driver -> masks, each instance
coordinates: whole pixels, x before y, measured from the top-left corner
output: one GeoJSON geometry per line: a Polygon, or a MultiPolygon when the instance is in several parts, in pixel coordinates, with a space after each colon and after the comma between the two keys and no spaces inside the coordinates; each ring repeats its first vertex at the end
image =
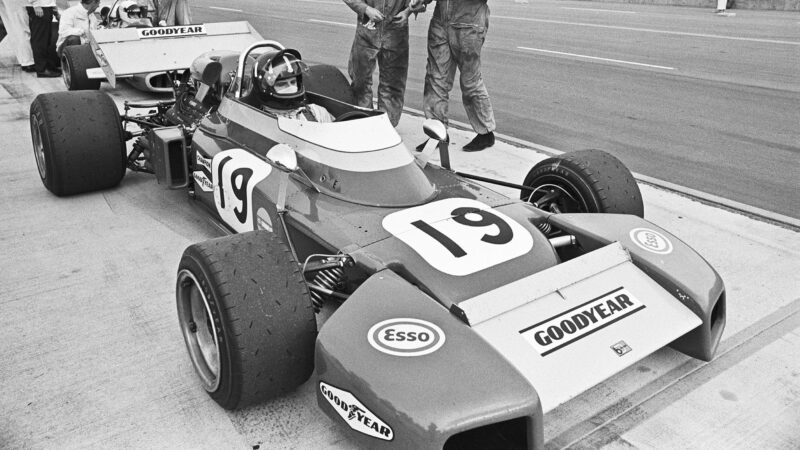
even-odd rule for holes
{"type": "Polygon", "coordinates": [[[293,49],[285,49],[275,52],[268,52],[259,56],[254,67],[255,77],[255,85],[258,90],[258,96],[261,103],[261,109],[272,114],[299,120],[319,122],[334,122],[334,117],[322,106],[307,102],[305,90],[303,85],[302,74],[308,70],[298,51],[293,49]]]}
{"type": "Polygon", "coordinates": [[[146,4],[139,4],[135,1],[131,0],[126,0],[117,3],[111,12],[112,16],[116,17],[121,21],[120,28],[128,28],[153,27],[152,22],[148,16],[148,8],[146,4]]]}

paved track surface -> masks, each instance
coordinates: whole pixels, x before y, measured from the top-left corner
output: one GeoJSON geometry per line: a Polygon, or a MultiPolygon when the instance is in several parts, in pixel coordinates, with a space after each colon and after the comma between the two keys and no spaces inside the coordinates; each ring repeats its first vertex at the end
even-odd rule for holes
{"type": "MultiPolygon", "coordinates": [[[[492,20],[483,53],[483,70],[501,133],[562,150],[603,148],[621,156],[636,172],[777,213],[800,219],[800,79],[796,71],[800,63],[800,29],[796,13],[771,11],[737,11],[733,17],[719,17],[702,8],[544,0],[522,3],[510,0],[491,1],[492,20]]],[[[249,20],[264,36],[298,48],[307,59],[337,65],[345,70],[354,32],[355,16],[340,0],[233,0],[222,7],[209,0],[194,1],[198,21],[249,20]]],[[[411,21],[411,58],[406,101],[409,107],[421,110],[429,13],[411,21]]],[[[467,123],[457,86],[452,93],[451,116],[467,123]]]]}
{"type": "MultiPolygon", "coordinates": [[[[195,379],[179,333],[174,304],[175,272],[182,250],[191,243],[216,236],[218,231],[185,201],[185,192],[163,190],[148,176],[128,173],[119,189],[67,198],[56,198],[41,186],[31,148],[26,113],[35,94],[63,89],[60,80],[40,80],[13,67],[9,49],[0,42],[0,178],[3,213],[0,217],[0,326],[0,448],[354,448],[343,425],[317,411],[312,383],[307,383],[291,395],[242,411],[227,413],[210,401],[195,379]]],[[[754,220],[734,211],[721,210],[655,187],[642,186],[647,218],[668,229],[702,253],[724,278],[728,294],[728,323],[717,359],[703,364],[666,348],[547,414],[545,431],[548,448],[768,448],[791,449],[800,447],[800,325],[800,242],[797,231],[754,220]]],[[[458,170],[517,181],[544,155],[527,148],[500,143],[492,150],[470,155],[459,150],[472,135],[453,130],[452,161],[458,170]]],[[[406,115],[398,131],[411,144],[422,141],[421,119],[406,115]]],[[[108,93],[118,99],[141,95],[124,87],[108,93]]]]}

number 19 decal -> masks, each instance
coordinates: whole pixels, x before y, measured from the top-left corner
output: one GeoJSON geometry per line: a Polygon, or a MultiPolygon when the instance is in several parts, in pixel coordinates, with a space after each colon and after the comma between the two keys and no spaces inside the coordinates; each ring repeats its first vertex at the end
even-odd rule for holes
{"type": "Polygon", "coordinates": [[[384,228],[413,249],[431,265],[442,272],[456,276],[468,275],[501,263],[525,254],[532,248],[533,240],[529,231],[513,220],[501,213],[478,201],[469,199],[454,198],[439,201],[393,213],[384,218],[382,224],[384,228]]]}
{"type": "Polygon", "coordinates": [[[255,185],[266,178],[271,171],[271,166],[263,160],[252,154],[242,149],[232,149],[220,152],[214,156],[211,170],[214,188],[214,200],[220,217],[237,232],[253,231],[252,195],[255,185]]]}

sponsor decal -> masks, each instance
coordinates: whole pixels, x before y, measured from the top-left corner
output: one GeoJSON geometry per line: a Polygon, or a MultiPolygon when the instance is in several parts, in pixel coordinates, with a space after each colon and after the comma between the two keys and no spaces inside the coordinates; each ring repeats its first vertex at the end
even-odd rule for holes
{"type": "Polygon", "coordinates": [[[534,348],[542,357],[564,348],[569,345],[645,308],[644,304],[623,287],[616,289],[548,319],[518,331],[534,348]]]}
{"type": "Polygon", "coordinates": [[[256,215],[256,224],[258,229],[262,230],[273,231],[272,221],[267,211],[263,208],[259,208],[256,215]]]}
{"type": "Polygon", "coordinates": [[[485,204],[476,200],[460,198],[452,198],[433,202],[395,212],[386,216],[382,222],[382,227],[410,247],[434,268],[444,273],[455,276],[465,276],[497,265],[526,254],[533,247],[533,239],[529,231],[516,221],[485,204]]]}
{"type": "Polygon", "coordinates": [[[193,174],[195,185],[200,187],[201,190],[205,192],[209,192],[213,191],[213,185],[211,181],[206,174],[202,171],[194,171],[193,174]]]}
{"type": "Polygon", "coordinates": [[[212,166],[212,160],[213,159],[204,157],[201,153],[196,153],[196,161],[197,165],[203,168],[204,168],[206,173],[211,174],[212,166]]]}
{"type": "Polygon", "coordinates": [[[620,341],[611,346],[611,349],[615,351],[615,352],[618,356],[622,356],[628,353],[632,350],[630,346],[624,341],[620,341]]]}
{"type": "Polygon", "coordinates": [[[349,392],[335,387],[324,382],[320,381],[319,388],[323,396],[346,423],[354,430],[369,436],[383,440],[390,441],[393,439],[393,429],[374,414],[353,395],[349,392]]]}
{"type": "Polygon", "coordinates": [[[420,356],[432,353],[442,347],[445,341],[445,335],[441,328],[431,322],[410,318],[396,318],[383,321],[372,326],[367,334],[368,341],[373,348],[390,355],[407,357],[420,356]]]}
{"type": "Polygon", "coordinates": [[[670,240],[665,236],[657,231],[646,228],[637,228],[630,231],[630,238],[637,246],[653,253],[666,255],[672,252],[673,246],[670,240]]]}
{"type": "Polygon", "coordinates": [[[186,26],[156,27],[152,28],[142,28],[138,29],[138,35],[140,39],[172,37],[178,37],[194,35],[206,35],[205,25],[188,25],[186,26]]]}

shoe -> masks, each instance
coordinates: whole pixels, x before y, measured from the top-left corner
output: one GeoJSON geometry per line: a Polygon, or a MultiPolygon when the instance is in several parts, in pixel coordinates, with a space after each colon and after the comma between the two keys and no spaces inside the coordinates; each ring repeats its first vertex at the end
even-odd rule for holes
{"type": "Polygon", "coordinates": [[[25,72],[31,73],[36,71],[34,65],[27,65],[25,66],[21,66],[21,70],[25,72]]]}
{"type": "Polygon", "coordinates": [[[53,78],[60,77],[61,73],[54,71],[48,70],[46,70],[42,72],[37,72],[37,77],[40,78],[53,78]]]}
{"type": "Polygon", "coordinates": [[[422,152],[427,144],[429,140],[427,140],[417,146],[415,148],[417,152],[422,152]]]}
{"type": "Polygon", "coordinates": [[[495,142],[495,138],[493,132],[489,132],[485,134],[478,134],[473,140],[463,147],[463,151],[467,152],[471,152],[480,151],[489,147],[493,146],[495,142]]]}

